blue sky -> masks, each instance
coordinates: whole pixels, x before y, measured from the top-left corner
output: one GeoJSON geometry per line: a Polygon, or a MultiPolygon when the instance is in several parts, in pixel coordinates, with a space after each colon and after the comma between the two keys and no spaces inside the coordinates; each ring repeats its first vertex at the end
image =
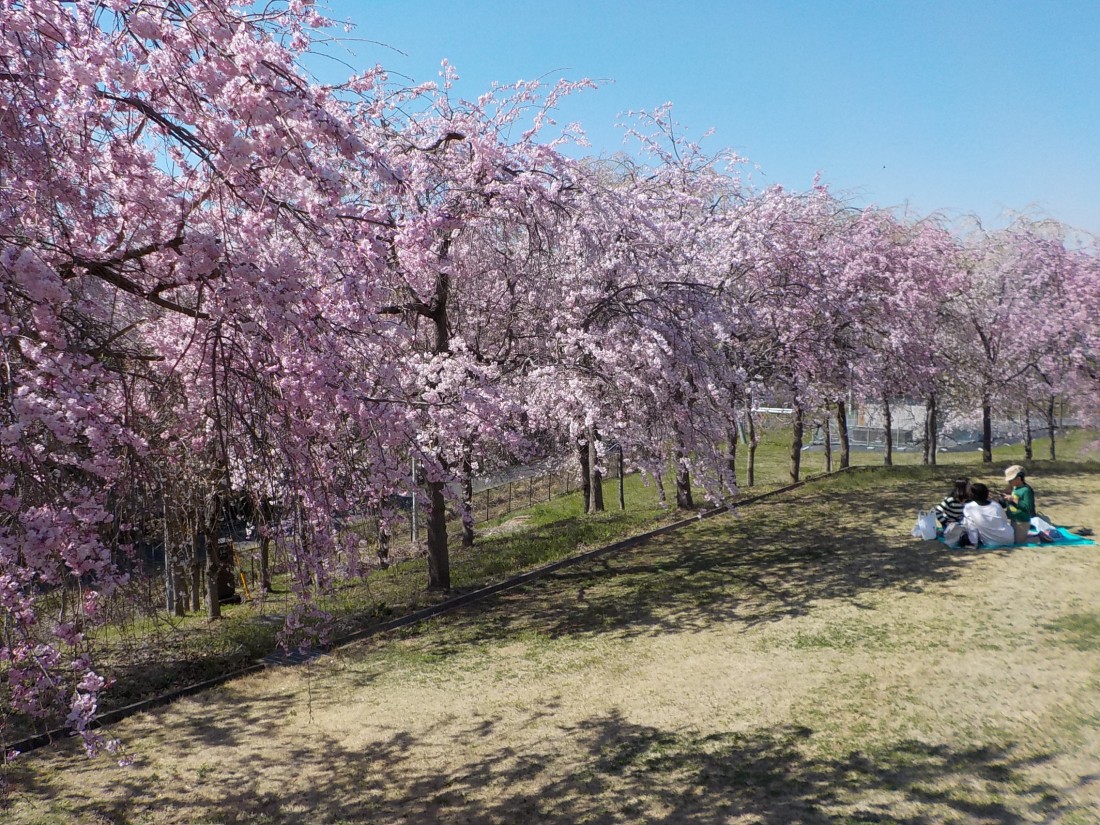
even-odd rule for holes
{"type": "MultiPolygon", "coordinates": [[[[1100,2],[1096,0],[923,0],[846,0],[614,1],[610,0],[478,1],[318,0],[331,16],[358,25],[341,50],[328,49],[358,69],[377,63],[416,82],[435,79],[444,57],[460,72],[459,94],[473,98],[493,83],[540,77],[598,80],[600,88],[570,99],[561,107],[560,120],[581,122],[596,154],[622,150],[622,133],[615,128],[619,113],[673,102],[675,118],[696,138],[715,130],[702,144],[709,149],[731,148],[755,164],[754,182],[806,189],[820,170],[825,182],[856,204],[906,208],[918,216],[940,209],[952,217],[974,213],[989,227],[1004,225],[1006,210],[1055,219],[1100,235],[1100,2]]],[[[333,61],[317,61],[317,71],[328,81],[348,70],[333,61]]]]}

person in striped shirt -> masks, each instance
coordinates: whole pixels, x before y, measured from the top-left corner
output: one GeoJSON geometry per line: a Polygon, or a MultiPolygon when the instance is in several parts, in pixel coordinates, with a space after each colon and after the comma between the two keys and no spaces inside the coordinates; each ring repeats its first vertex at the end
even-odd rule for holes
{"type": "Polygon", "coordinates": [[[951,523],[957,523],[962,521],[964,505],[971,499],[969,478],[961,477],[955,479],[953,490],[933,509],[942,528],[951,523]]]}

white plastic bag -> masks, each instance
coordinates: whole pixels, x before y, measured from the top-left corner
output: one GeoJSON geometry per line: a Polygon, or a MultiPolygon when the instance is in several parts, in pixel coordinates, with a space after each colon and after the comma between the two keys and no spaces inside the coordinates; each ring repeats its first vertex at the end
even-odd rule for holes
{"type": "Polygon", "coordinates": [[[925,540],[932,540],[937,538],[937,521],[934,512],[921,510],[918,514],[917,520],[912,532],[913,537],[925,540]]]}
{"type": "Polygon", "coordinates": [[[1040,533],[1048,532],[1053,533],[1057,532],[1056,528],[1050,523],[1039,516],[1031,517],[1030,524],[1034,531],[1040,533]]]}
{"type": "Polygon", "coordinates": [[[1030,521],[1030,527],[1037,533],[1037,537],[1040,543],[1049,543],[1057,541],[1061,537],[1057,528],[1046,520],[1039,516],[1035,516],[1030,521]]]}

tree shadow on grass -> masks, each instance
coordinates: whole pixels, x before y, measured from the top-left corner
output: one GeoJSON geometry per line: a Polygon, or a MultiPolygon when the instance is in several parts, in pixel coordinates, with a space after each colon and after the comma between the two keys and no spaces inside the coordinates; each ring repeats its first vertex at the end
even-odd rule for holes
{"type": "MultiPolygon", "coordinates": [[[[140,716],[140,745],[147,753],[169,746],[174,758],[179,759],[196,754],[210,754],[211,760],[216,760],[226,750],[241,746],[247,739],[261,735],[270,725],[272,719],[293,716],[301,712],[301,703],[296,695],[265,697],[262,702],[234,703],[232,687],[209,690],[187,699],[187,724],[165,724],[165,715],[174,709],[160,709],[140,716]]],[[[64,785],[51,781],[55,771],[43,768],[40,758],[52,763],[69,778],[65,784],[83,788],[83,776],[96,777],[104,768],[107,758],[88,759],[79,754],[81,749],[76,736],[57,742],[35,755],[17,759],[6,768],[6,779],[17,792],[13,798],[0,793],[0,812],[4,811],[4,805],[20,798],[48,801],[58,799],[65,795],[64,785]]],[[[139,780],[135,778],[141,770],[120,769],[111,786],[135,794],[132,804],[141,805],[138,789],[150,781],[147,776],[139,780]]],[[[111,738],[113,731],[103,730],[105,738],[111,738]]],[[[74,821],[101,821],[93,817],[74,821]]]]}
{"type": "Polygon", "coordinates": [[[528,526],[514,533],[479,538],[478,544],[471,548],[452,547],[451,551],[452,561],[452,581],[470,581],[477,588],[488,581],[509,576],[524,568],[543,564],[565,557],[581,548],[600,546],[620,538],[623,530],[636,522],[634,518],[615,511],[610,511],[594,517],[579,513],[563,517],[550,523],[537,526],[528,526]]]}
{"type": "Polygon", "coordinates": [[[228,654],[203,656],[186,659],[166,659],[159,661],[144,661],[130,665],[119,665],[112,669],[112,676],[119,683],[104,695],[103,710],[109,710],[166,692],[180,685],[196,684],[251,665],[256,658],[243,651],[228,654]]]}
{"type": "MultiPolygon", "coordinates": [[[[84,821],[130,822],[158,809],[168,822],[292,822],[517,823],[721,823],[746,821],[766,825],[887,822],[908,825],[953,821],[1006,825],[1028,821],[1052,821],[1072,808],[1076,791],[1097,777],[1080,776],[1061,788],[1036,779],[1033,770],[1052,757],[1026,753],[1012,743],[963,747],[907,739],[871,751],[851,750],[827,755],[814,730],[796,726],[703,734],[635,724],[616,713],[557,728],[553,735],[519,741],[512,723],[490,718],[426,731],[419,740],[397,730],[387,740],[352,749],[332,738],[308,739],[277,753],[251,754],[247,760],[233,761],[229,754],[217,754],[195,775],[185,774],[172,781],[137,769],[120,773],[110,799],[69,799],[70,809],[84,821]],[[496,737],[515,743],[493,745],[496,737]]],[[[262,719],[233,716],[223,721],[241,730],[237,737],[262,735],[262,719]]]]}
{"type": "MultiPolygon", "coordinates": [[[[182,686],[199,684],[240,670],[254,663],[255,657],[244,651],[221,655],[211,654],[184,659],[166,658],[160,661],[143,660],[135,664],[117,665],[109,670],[114,683],[111,688],[103,694],[99,707],[100,712],[110,712],[153,697],[164,695],[182,686]]],[[[12,714],[6,721],[5,733],[8,742],[17,741],[22,737],[50,734],[67,729],[64,717],[60,712],[44,719],[37,719],[21,714],[12,714]]]]}
{"type": "Polygon", "coordinates": [[[843,600],[866,607],[869,595],[891,591],[914,592],[955,578],[976,559],[998,551],[950,550],[938,542],[919,542],[909,535],[917,500],[927,496],[928,478],[919,478],[881,490],[867,488],[871,482],[840,490],[809,489],[802,496],[770,500],[743,509],[738,520],[724,515],[648,541],[639,546],[560,570],[531,584],[470,607],[441,622],[449,631],[435,635],[432,642],[435,653],[462,652],[470,640],[503,640],[532,631],[553,637],[611,633],[627,637],[702,630],[720,623],[735,623],[745,628],[809,614],[819,602],[843,600]]]}

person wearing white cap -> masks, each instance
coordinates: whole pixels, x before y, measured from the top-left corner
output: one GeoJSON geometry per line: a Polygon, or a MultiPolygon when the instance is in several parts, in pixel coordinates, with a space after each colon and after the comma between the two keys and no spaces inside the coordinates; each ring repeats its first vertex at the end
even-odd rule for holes
{"type": "Polygon", "coordinates": [[[1005,481],[1009,484],[1011,489],[1002,499],[1008,516],[1013,525],[1017,544],[1026,544],[1031,521],[1036,514],[1034,491],[1025,479],[1025,469],[1019,465],[1013,465],[1005,469],[1005,481]]]}

